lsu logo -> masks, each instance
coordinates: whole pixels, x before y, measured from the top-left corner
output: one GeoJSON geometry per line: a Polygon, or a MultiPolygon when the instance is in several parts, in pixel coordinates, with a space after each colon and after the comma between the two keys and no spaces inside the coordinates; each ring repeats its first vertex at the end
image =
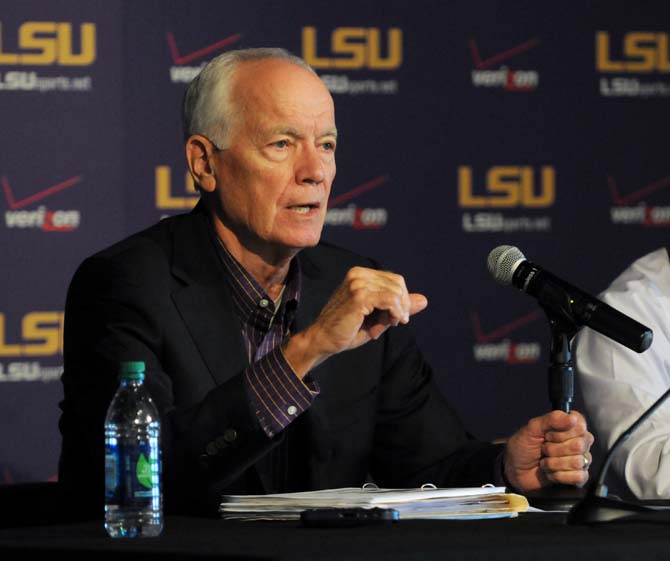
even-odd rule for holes
{"type": "Polygon", "coordinates": [[[661,32],[629,32],[623,35],[622,56],[620,60],[614,59],[611,53],[611,38],[609,32],[599,31],[596,35],[596,67],[598,71],[605,73],[646,73],[659,72],[666,73],[670,72],[670,58],[669,54],[670,34],[661,32]]]}
{"type": "Polygon", "coordinates": [[[155,169],[155,189],[156,207],[161,210],[189,210],[193,208],[199,199],[199,197],[192,178],[187,170],[185,174],[185,188],[181,196],[172,194],[171,170],[169,166],[157,166],[155,169]]]}
{"type": "Polygon", "coordinates": [[[0,65],[35,65],[86,66],[92,64],[96,59],[96,26],[92,23],[82,23],[79,30],[80,42],[77,49],[73,43],[72,24],[67,22],[51,22],[29,21],[20,25],[18,32],[18,52],[13,53],[4,50],[2,38],[2,28],[0,23],[0,65]]]}
{"type": "Polygon", "coordinates": [[[317,29],[313,27],[303,27],[302,34],[303,57],[309,65],[316,69],[359,69],[366,68],[374,70],[391,70],[400,67],[402,63],[403,51],[402,31],[397,28],[390,28],[386,35],[386,56],[382,56],[382,32],[379,28],[342,27],[334,29],[331,34],[330,57],[317,54],[317,29]]]}
{"type": "Polygon", "coordinates": [[[16,356],[24,357],[50,356],[62,353],[63,345],[63,328],[64,314],[60,312],[30,312],[23,317],[21,324],[21,341],[13,343],[7,342],[5,316],[0,312],[0,357],[16,356]]]}
{"type": "Polygon", "coordinates": [[[459,166],[458,171],[458,182],[459,204],[460,208],[511,208],[515,207],[542,208],[551,206],[555,200],[555,169],[551,166],[543,166],[539,171],[540,184],[535,186],[536,173],[532,166],[494,166],[487,171],[484,191],[477,194],[474,185],[472,168],[468,166],[459,166]]]}

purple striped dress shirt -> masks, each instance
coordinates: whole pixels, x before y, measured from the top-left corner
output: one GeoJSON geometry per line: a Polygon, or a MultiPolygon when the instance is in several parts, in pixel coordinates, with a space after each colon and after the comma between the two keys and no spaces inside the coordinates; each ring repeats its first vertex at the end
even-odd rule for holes
{"type": "Polygon", "coordinates": [[[282,353],[280,345],[289,334],[300,298],[300,267],[297,259],[292,260],[278,307],[253,278],[230,253],[217,236],[220,257],[229,274],[229,280],[234,306],[242,327],[242,332],[250,365],[243,373],[253,409],[264,432],[271,438],[285,428],[310,406],[314,398],[319,392],[314,384],[307,385],[297,376],[282,353]]]}

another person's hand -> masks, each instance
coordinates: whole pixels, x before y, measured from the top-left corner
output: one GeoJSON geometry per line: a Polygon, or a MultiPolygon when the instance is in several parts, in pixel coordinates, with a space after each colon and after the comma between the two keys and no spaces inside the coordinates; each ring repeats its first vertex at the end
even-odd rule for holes
{"type": "Polygon", "coordinates": [[[586,421],[580,413],[573,411],[569,414],[556,410],[539,417],[532,419],[508,440],[504,457],[504,466],[505,476],[510,485],[519,492],[533,491],[554,484],[565,484],[580,487],[586,483],[589,477],[588,470],[592,460],[590,449],[594,439],[593,435],[587,430],[586,421]]]}
{"type": "Polygon", "coordinates": [[[331,356],[340,352],[353,349],[379,337],[390,327],[408,323],[412,315],[426,308],[428,300],[422,294],[409,294],[403,277],[394,273],[361,267],[355,267],[349,270],[344,280],[331,297],[313,324],[304,331],[291,338],[283,348],[285,356],[298,375],[303,375],[314,366],[331,356]]]}

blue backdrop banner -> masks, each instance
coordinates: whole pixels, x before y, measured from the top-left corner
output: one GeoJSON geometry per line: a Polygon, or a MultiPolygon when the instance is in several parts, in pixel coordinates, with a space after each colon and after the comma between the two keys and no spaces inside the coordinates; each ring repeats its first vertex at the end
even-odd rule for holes
{"type": "Polygon", "coordinates": [[[670,170],[664,144],[670,99],[670,7],[667,2],[548,2],[485,0],[450,2],[431,0],[373,2],[344,0],[337,3],[248,1],[4,0],[0,5],[0,233],[3,249],[0,294],[0,481],[13,482],[55,478],[60,442],[58,429],[64,300],[73,271],[84,257],[168,215],[188,211],[198,198],[186,170],[179,109],[186,85],[209,59],[230,49],[278,45],[304,57],[320,75],[334,96],[339,134],[338,165],[323,238],[374,258],[405,277],[411,290],[427,294],[430,306],[412,322],[441,387],[477,437],[504,438],[529,418],[549,409],[547,381],[549,330],[545,316],[532,298],[494,283],[486,269],[487,254],[499,244],[517,245],[528,258],[595,294],[635,258],[666,244],[670,222],[670,170]]]}

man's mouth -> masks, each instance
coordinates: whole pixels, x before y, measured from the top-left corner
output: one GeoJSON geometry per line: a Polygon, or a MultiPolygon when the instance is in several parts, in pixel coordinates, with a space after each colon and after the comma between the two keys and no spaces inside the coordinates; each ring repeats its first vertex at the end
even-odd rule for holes
{"type": "Polygon", "coordinates": [[[291,205],[287,208],[299,214],[306,214],[313,210],[320,208],[320,203],[309,203],[307,204],[295,205],[291,205]]]}

